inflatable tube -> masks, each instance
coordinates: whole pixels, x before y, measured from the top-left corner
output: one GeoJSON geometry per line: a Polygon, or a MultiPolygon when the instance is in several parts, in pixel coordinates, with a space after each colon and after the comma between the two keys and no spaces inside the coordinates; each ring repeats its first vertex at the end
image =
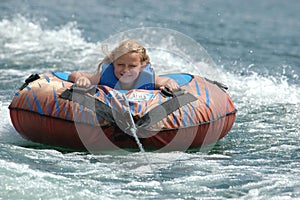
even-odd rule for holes
{"type": "Polygon", "coordinates": [[[144,148],[148,150],[182,150],[199,148],[203,145],[213,143],[224,137],[232,128],[236,115],[236,110],[232,100],[222,84],[201,77],[188,74],[172,74],[166,75],[176,80],[180,85],[181,90],[172,94],[168,91],[135,89],[127,91],[115,90],[107,86],[100,85],[84,90],[74,87],[72,83],[67,81],[69,73],[57,72],[30,76],[16,94],[9,106],[12,124],[21,136],[35,142],[77,150],[90,150],[94,151],[111,150],[118,148],[137,149],[137,144],[132,135],[132,126],[144,148]],[[129,115],[134,119],[133,125],[129,115]]]}

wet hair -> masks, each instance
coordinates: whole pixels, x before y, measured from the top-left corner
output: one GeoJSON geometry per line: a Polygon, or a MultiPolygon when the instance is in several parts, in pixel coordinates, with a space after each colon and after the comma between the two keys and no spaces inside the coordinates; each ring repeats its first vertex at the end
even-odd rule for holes
{"type": "Polygon", "coordinates": [[[145,65],[150,62],[150,58],[147,54],[146,50],[138,41],[131,39],[127,39],[123,41],[116,47],[110,52],[108,51],[107,46],[103,46],[102,49],[103,53],[106,55],[99,65],[98,64],[97,72],[100,73],[101,65],[104,63],[108,63],[108,64],[112,63],[117,59],[123,55],[129,53],[138,53],[140,58],[140,61],[142,65],[145,65]]]}

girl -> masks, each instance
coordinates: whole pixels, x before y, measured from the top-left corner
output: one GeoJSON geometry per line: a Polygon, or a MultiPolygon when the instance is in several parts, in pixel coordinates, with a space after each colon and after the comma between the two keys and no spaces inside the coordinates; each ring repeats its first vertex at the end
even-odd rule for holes
{"type": "Polygon", "coordinates": [[[97,72],[94,74],[85,73],[81,72],[74,72],[70,74],[69,79],[70,81],[75,82],[78,87],[88,87],[92,85],[106,85],[113,88],[127,90],[136,88],[137,89],[162,89],[165,87],[172,91],[178,90],[179,87],[176,81],[170,78],[160,77],[155,74],[150,64],[150,59],[146,52],[146,49],[138,42],[134,40],[128,39],[119,44],[112,52],[106,55],[106,56],[98,66],[97,72]]]}

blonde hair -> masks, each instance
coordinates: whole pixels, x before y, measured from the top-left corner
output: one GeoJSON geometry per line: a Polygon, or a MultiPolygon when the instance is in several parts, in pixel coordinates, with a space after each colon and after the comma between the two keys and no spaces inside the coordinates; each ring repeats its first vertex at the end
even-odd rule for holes
{"type": "Polygon", "coordinates": [[[142,65],[145,65],[150,62],[150,58],[147,54],[146,50],[138,41],[131,39],[127,39],[123,41],[122,41],[115,49],[110,52],[105,47],[107,46],[103,46],[102,49],[103,53],[106,55],[103,60],[102,60],[98,66],[97,71],[97,73],[100,73],[101,67],[102,64],[105,63],[109,63],[107,64],[113,63],[116,59],[125,54],[130,53],[138,53],[140,57],[140,61],[142,65]]]}

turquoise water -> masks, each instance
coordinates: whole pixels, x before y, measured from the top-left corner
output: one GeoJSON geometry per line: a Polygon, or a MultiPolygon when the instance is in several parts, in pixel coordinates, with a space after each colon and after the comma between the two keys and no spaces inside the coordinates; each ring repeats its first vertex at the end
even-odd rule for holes
{"type": "MultiPolygon", "coordinates": [[[[206,1],[143,1],[95,1],[81,2],[73,0],[61,1],[21,1],[13,0],[0,3],[0,166],[0,199],[231,199],[300,199],[300,78],[300,41],[299,2],[295,0],[281,1],[277,0],[265,1],[222,1],[218,0],[206,1]],[[135,152],[103,152],[96,154],[85,152],[73,152],[33,143],[20,137],[12,126],[7,108],[17,89],[30,74],[53,71],[71,71],[75,70],[94,71],[101,56],[101,46],[106,39],[121,32],[144,27],[157,27],[177,31],[203,46],[216,65],[201,65],[197,62],[193,68],[187,66],[188,59],[166,51],[150,51],[155,68],[160,73],[177,71],[212,76],[229,86],[229,90],[238,110],[236,122],[227,136],[215,144],[193,153],[175,151],[162,153],[154,152],[143,153],[135,152]]],[[[162,40],[158,34],[157,41],[145,41],[158,44],[162,47],[189,48],[189,44],[181,44],[171,38],[162,40]]]]}

